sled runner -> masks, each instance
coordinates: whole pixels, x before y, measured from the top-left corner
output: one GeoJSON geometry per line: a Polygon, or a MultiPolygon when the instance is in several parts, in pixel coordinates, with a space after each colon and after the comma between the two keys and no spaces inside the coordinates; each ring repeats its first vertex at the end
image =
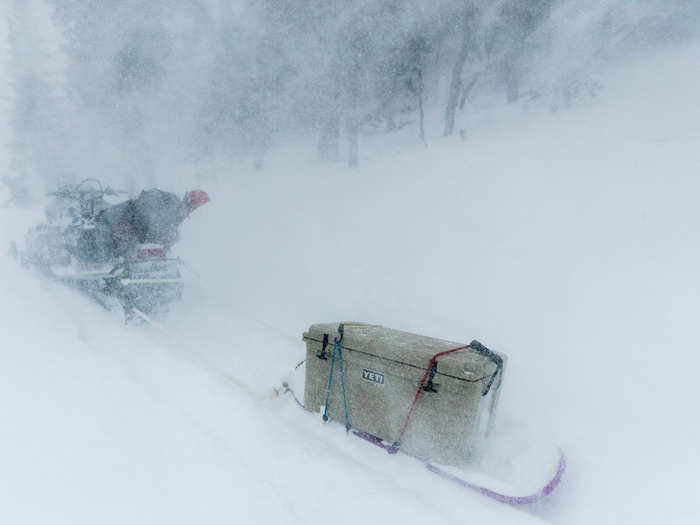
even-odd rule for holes
{"type": "MultiPolygon", "coordinates": [[[[566,469],[566,459],[562,451],[558,451],[557,461],[543,466],[545,472],[535,474],[542,480],[540,487],[532,491],[524,491],[519,487],[500,479],[495,478],[477,469],[462,469],[455,467],[443,466],[425,461],[406,452],[401,452],[423,463],[427,470],[440,477],[500,502],[515,506],[536,504],[555,491],[561,481],[566,469]]],[[[363,432],[355,430],[352,434],[391,453],[395,450],[392,445],[384,442],[379,438],[363,432]]]]}

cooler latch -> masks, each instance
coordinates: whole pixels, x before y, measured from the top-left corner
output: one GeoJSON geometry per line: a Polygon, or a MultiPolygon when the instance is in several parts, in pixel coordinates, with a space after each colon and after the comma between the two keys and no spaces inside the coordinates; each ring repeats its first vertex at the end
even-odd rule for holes
{"type": "MultiPolygon", "coordinates": [[[[503,359],[497,354],[483,345],[478,340],[473,340],[469,345],[471,349],[490,360],[495,364],[496,368],[482,392],[482,396],[486,396],[489,392],[499,374],[502,374],[503,366],[503,359]]],[[[500,376],[499,378],[499,382],[496,386],[496,389],[500,388],[500,376]]]]}
{"type": "Polygon", "coordinates": [[[325,351],[328,345],[329,335],[326,333],[323,334],[322,348],[319,353],[316,354],[316,357],[323,360],[327,360],[327,356],[325,351]]]}
{"type": "Polygon", "coordinates": [[[431,366],[429,374],[426,383],[422,388],[423,391],[428,392],[432,392],[437,393],[439,388],[439,384],[432,383],[437,370],[437,359],[431,366]]]}

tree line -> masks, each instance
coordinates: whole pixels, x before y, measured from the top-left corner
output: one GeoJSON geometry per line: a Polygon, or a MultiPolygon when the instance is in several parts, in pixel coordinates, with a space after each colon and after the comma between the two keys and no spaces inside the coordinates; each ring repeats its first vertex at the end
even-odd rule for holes
{"type": "Polygon", "coordinates": [[[13,118],[13,166],[16,172],[52,172],[52,177],[67,178],[93,174],[96,166],[142,179],[163,171],[230,164],[232,158],[247,158],[261,170],[270,147],[290,137],[316,135],[316,154],[321,161],[359,165],[360,136],[411,127],[419,143],[456,133],[469,103],[485,92],[510,104],[541,99],[562,107],[597,89],[589,65],[623,49],[641,49],[645,43],[696,36],[700,9],[692,0],[677,0],[673,5],[659,0],[593,0],[584,6],[573,0],[270,0],[232,2],[220,0],[54,0],[45,3],[61,46],[51,52],[34,29],[31,7],[46,0],[17,1],[9,23],[16,100],[13,118]],[[427,110],[441,113],[441,129],[427,129],[427,110]],[[62,70],[54,71],[46,67],[48,56],[61,56],[62,70]]]}

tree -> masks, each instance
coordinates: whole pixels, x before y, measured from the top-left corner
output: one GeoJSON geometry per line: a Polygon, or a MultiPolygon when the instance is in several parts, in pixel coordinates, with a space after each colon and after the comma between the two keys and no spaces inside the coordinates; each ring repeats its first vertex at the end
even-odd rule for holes
{"type": "Polygon", "coordinates": [[[29,202],[34,191],[41,191],[43,184],[50,180],[70,178],[70,174],[66,167],[64,152],[66,141],[63,115],[64,103],[60,93],[58,74],[52,67],[53,56],[49,47],[36,27],[49,22],[42,19],[44,5],[40,1],[16,2],[8,22],[12,80],[15,94],[10,123],[13,132],[10,147],[10,167],[15,175],[6,180],[21,193],[24,201],[29,202]]]}
{"type": "Polygon", "coordinates": [[[425,85],[424,81],[426,56],[430,51],[430,47],[424,35],[417,33],[409,37],[399,50],[394,68],[395,72],[393,81],[395,85],[391,91],[391,97],[393,98],[400,94],[401,90],[405,90],[415,101],[418,117],[419,138],[425,145],[424,107],[425,85]]]}
{"type": "Polygon", "coordinates": [[[495,29],[503,35],[500,39],[500,66],[507,102],[512,103],[519,99],[520,80],[523,74],[523,66],[522,62],[527,53],[527,46],[528,40],[538,27],[542,25],[546,20],[550,10],[554,4],[554,0],[532,0],[528,2],[523,2],[516,0],[507,0],[501,8],[495,29]]]}
{"type": "Polygon", "coordinates": [[[459,50],[452,69],[450,85],[445,112],[445,123],[443,132],[443,136],[448,136],[453,134],[457,107],[463,85],[462,75],[465,63],[474,45],[474,33],[477,13],[473,6],[468,6],[462,14],[460,27],[461,39],[459,50]]]}

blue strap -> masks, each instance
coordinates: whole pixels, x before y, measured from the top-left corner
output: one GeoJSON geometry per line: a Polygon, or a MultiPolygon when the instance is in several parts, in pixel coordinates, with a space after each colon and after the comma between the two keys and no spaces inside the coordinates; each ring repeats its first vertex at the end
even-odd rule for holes
{"type": "Polygon", "coordinates": [[[344,407],[345,415],[345,423],[346,431],[349,431],[351,427],[350,422],[345,383],[345,378],[342,353],[342,346],[341,342],[343,337],[344,330],[344,326],[341,324],[338,329],[340,336],[334,339],[333,350],[331,360],[329,377],[325,399],[323,418],[323,421],[328,421],[328,409],[333,378],[336,355],[338,355],[341,380],[341,384],[344,407]]]}
{"type": "Polygon", "coordinates": [[[339,342],[337,343],[338,349],[339,359],[339,363],[341,379],[342,393],[344,405],[345,417],[345,423],[346,431],[350,431],[350,421],[347,400],[345,382],[345,376],[343,367],[342,348],[339,342]]]}
{"type": "Polygon", "coordinates": [[[335,360],[336,356],[336,344],[334,341],[334,344],[330,366],[330,370],[329,377],[325,399],[324,408],[324,412],[322,418],[324,422],[329,420],[327,415],[332,382],[333,377],[335,360]]]}

